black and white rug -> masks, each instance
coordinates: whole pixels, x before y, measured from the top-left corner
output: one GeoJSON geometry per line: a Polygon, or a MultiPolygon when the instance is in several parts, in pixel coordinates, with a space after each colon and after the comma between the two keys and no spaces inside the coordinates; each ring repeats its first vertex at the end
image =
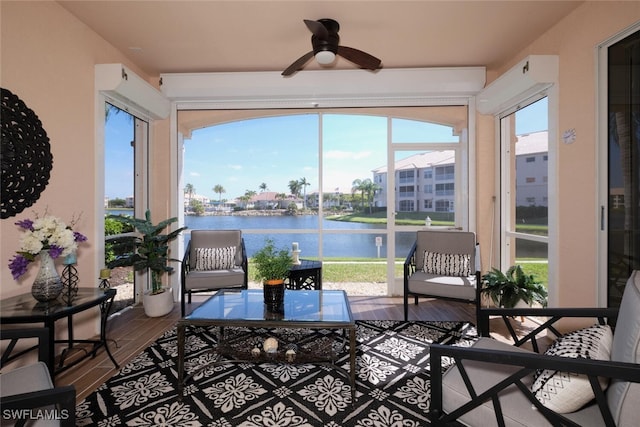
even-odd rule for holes
{"type": "MultiPolygon", "coordinates": [[[[96,391],[77,405],[77,425],[103,426],[199,426],[222,427],[251,426],[327,426],[331,427],[354,426],[417,426],[429,424],[427,416],[430,402],[429,345],[434,342],[468,346],[476,338],[476,331],[473,325],[461,322],[357,321],[356,399],[352,403],[349,379],[333,367],[322,364],[246,363],[211,363],[224,361],[211,350],[216,347],[217,329],[197,328],[189,330],[186,347],[186,370],[194,376],[185,385],[183,399],[179,401],[177,391],[177,340],[175,328],[171,329],[96,391]]],[[[349,352],[342,340],[329,330],[303,330],[297,331],[233,329],[236,344],[244,342],[248,349],[259,344],[268,336],[277,336],[280,349],[295,348],[301,356],[303,349],[329,339],[336,351],[335,364],[349,370],[349,352]]]]}

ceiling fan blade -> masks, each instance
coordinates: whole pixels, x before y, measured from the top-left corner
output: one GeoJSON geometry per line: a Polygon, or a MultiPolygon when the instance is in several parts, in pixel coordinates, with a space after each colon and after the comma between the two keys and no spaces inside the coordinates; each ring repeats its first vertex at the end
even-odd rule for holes
{"type": "Polygon", "coordinates": [[[320,39],[325,40],[328,38],[329,34],[328,30],[323,23],[319,21],[309,20],[303,20],[307,27],[312,33],[314,35],[320,39]]]}
{"type": "Polygon", "coordinates": [[[302,69],[309,60],[314,57],[314,52],[310,51],[302,56],[294,62],[281,73],[282,76],[289,76],[302,69]]]}
{"type": "Polygon", "coordinates": [[[367,53],[360,50],[344,46],[338,46],[337,54],[354,63],[365,69],[374,70],[381,68],[381,60],[367,53]]]}

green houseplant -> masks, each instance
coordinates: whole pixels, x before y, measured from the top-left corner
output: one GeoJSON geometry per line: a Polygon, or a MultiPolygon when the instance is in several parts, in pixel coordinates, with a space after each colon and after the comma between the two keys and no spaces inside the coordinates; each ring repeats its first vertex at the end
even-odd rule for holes
{"type": "Polygon", "coordinates": [[[273,239],[266,239],[264,246],[253,255],[252,261],[257,271],[257,279],[263,281],[264,302],[268,310],[272,312],[279,313],[283,312],[284,288],[284,280],[288,275],[294,259],[286,248],[276,249],[273,239]]]}
{"type": "Polygon", "coordinates": [[[151,221],[151,212],[147,209],[144,219],[135,218],[130,216],[108,215],[107,217],[135,229],[140,234],[135,236],[127,236],[114,245],[114,250],[121,248],[134,248],[133,252],[129,252],[112,260],[106,266],[110,268],[132,266],[135,271],[146,271],[150,273],[150,289],[143,297],[143,302],[146,314],[152,317],[161,316],[170,312],[173,307],[173,297],[162,285],[162,274],[173,272],[173,268],[167,265],[169,261],[180,261],[169,257],[169,243],[188,227],[182,227],[167,234],[163,234],[163,230],[171,224],[177,221],[176,217],[165,220],[155,224],[151,221]],[[153,297],[163,294],[162,303],[152,302],[153,297]]]}
{"type": "Polygon", "coordinates": [[[288,276],[289,270],[293,262],[293,259],[287,248],[277,249],[272,239],[266,239],[264,246],[253,255],[252,261],[257,271],[256,278],[266,284],[274,284],[283,283],[285,278],[288,276]]]}
{"type": "Polygon", "coordinates": [[[497,306],[507,308],[513,308],[521,301],[528,305],[538,303],[546,308],[548,292],[544,285],[538,282],[533,275],[528,275],[524,273],[520,265],[513,265],[505,273],[495,268],[482,276],[482,294],[488,296],[497,306]]]}

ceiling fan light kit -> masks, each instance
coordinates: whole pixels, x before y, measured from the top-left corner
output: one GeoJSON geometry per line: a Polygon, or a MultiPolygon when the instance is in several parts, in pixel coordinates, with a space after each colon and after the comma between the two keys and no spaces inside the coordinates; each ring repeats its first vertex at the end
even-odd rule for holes
{"type": "Polygon", "coordinates": [[[319,52],[315,54],[315,58],[318,63],[322,65],[329,65],[333,63],[336,59],[336,54],[330,51],[319,51],[319,52]]]}
{"type": "Polygon", "coordinates": [[[282,76],[289,76],[300,70],[314,57],[319,64],[325,66],[332,65],[335,61],[337,56],[341,56],[346,59],[364,69],[374,71],[382,67],[381,60],[363,51],[345,46],[339,45],[339,37],[338,32],[340,27],[337,21],[325,18],[316,21],[310,20],[304,20],[305,24],[312,34],[311,41],[313,50],[300,57],[282,72],[282,76]]]}

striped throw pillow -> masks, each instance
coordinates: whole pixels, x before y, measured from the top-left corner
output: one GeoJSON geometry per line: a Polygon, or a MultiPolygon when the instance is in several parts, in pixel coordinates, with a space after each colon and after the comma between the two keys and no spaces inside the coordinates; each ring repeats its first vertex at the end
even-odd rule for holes
{"type": "Polygon", "coordinates": [[[219,248],[196,248],[196,261],[195,270],[215,270],[232,269],[235,265],[235,261],[236,247],[221,247],[219,248]]]}
{"type": "Polygon", "coordinates": [[[433,274],[449,276],[460,276],[465,277],[471,275],[470,256],[467,254],[453,254],[424,251],[424,257],[423,272],[430,274],[433,274]]]}

